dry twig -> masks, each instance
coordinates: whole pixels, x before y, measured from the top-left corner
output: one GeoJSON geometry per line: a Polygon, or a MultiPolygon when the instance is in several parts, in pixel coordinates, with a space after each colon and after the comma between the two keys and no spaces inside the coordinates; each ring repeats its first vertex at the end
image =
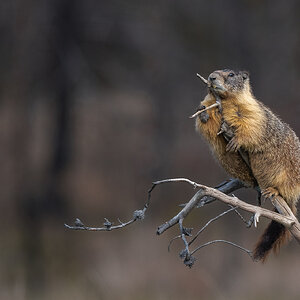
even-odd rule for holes
{"type": "Polygon", "coordinates": [[[151,193],[155,187],[155,185],[151,185],[153,186],[148,190],[148,194],[147,201],[144,205],[143,209],[139,210],[135,210],[133,213],[132,219],[126,222],[123,222],[118,218],[119,225],[115,225],[106,218],[104,218],[105,222],[103,223],[103,227],[95,227],[85,226],[82,221],[78,218],[76,218],[73,226],[66,224],[64,224],[65,227],[72,230],[76,230],[97,231],[110,231],[123,228],[133,223],[138,220],[143,220],[145,217],[146,210],[147,210],[150,204],[151,193]]]}
{"type": "Polygon", "coordinates": [[[201,110],[199,110],[189,117],[190,118],[194,118],[203,112],[204,112],[215,107],[219,107],[219,103],[215,103],[201,110]]]}
{"type": "Polygon", "coordinates": [[[196,74],[197,76],[198,77],[206,84],[209,82],[202,76],[198,73],[196,74]]]}
{"type": "Polygon", "coordinates": [[[209,89],[214,96],[217,102],[201,110],[197,110],[194,114],[189,117],[190,118],[194,118],[203,112],[204,112],[215,107],[219,107],[218,108],[221,113],[222,109],[221,100],[218,94],[216,94],[215,90],[209,85],[207,80],[202,76],[198,73],[196,75],[207,85],[208,85],[209,89]]]}

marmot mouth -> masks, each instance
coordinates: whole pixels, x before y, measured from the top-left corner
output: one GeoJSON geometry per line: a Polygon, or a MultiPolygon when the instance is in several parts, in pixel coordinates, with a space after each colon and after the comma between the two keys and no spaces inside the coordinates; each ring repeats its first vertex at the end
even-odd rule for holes
{"type": "Polygon", "coordinates": [[[213,86],[211,85],[208,89],[211,94],[215,97],[219,97],[220,101],[221,99],[225,99],[227,95],[227,91],[223,86],[217,85],[213,85],[213,86]]]}
{"type": "Polygon", "coordinates": [[[226,92],[226,90],[223,86],[216,84],[211,84],[209,87],[209,89],[214,91],[217,92],[226,92]]]}

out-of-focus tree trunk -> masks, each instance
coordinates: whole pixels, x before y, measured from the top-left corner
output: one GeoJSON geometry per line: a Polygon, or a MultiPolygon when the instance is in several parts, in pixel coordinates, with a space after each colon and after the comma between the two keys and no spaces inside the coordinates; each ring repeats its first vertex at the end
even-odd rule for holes
{"type": "Polygon", "coordinates": [[[3,99],[2,106],[5,110],[8,130],[6,144],[13,181],[11,192],[18,212],[17,219],[22,238],[20,251],[23,255],[23,259],[28,296],[38,296],[42,292],[44,284],[46,271],[42,241],[43,224],[48,215],[59,216],[67,207],[60,189],[64,170],[70,157],[70,109],[72,102],[72,76],[69,62],[76,32],[76,25],[73,21],[73,2],[67,1],[56,1],[47,7],[45,3],[37,1],[25,2],[32,9],[25,9],[23,1],[17,1],[15,12],[12,51],[12,64],[6,78],[6,85],[3,90],[3,99]],[[39,176],[34,164],[32,151],[33,134],[36,118],[35,113],[36,97],[45,98],[47,102],[42,105],[49,108],[50,122],[52,129],[44,134],[52,133],[46,139],[50,139],[48,153],[49,160],[46,174],[40,174],[38,181],[40,185],[36,185],[35,178],[39,176]],[[34,91],[37,87],[42,95],[36,95],[34,91]],[[43,95],[46,91],[52,98],[43,95]]]}

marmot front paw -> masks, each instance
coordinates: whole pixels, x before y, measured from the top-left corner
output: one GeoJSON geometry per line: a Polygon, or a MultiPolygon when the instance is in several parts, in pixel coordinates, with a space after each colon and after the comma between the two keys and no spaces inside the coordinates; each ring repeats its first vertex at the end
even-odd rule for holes
{"type": "MultiPolygon", "coordinates": [[[[203,123],[205,123],[209,120],[209,116],[207,112],[207,111],[205,111],[199,114],[200,121],[203,123]]],[[[206,106],[202,105],[196,110],[198,111],[202,110],[206,108],[206,106]]]]}
{"type": "Polygon", "coordinates": [[[225,121],[223,121],[221,125],[221,127],[219,133],[222,133],[227,140],[229,140],[233,138],[234,136],[234,128],[229,126],[227,122],[225,121]]]}

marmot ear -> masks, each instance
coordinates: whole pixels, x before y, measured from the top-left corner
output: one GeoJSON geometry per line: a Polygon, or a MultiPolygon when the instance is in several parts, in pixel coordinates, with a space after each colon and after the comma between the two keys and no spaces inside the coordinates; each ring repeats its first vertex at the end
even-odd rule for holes
{"type": "Polygon", "coordinates": [[[249,78],[249,72],[246,71],[242,71],[242,76],[244,81],[245,80],[249,78]]]}

